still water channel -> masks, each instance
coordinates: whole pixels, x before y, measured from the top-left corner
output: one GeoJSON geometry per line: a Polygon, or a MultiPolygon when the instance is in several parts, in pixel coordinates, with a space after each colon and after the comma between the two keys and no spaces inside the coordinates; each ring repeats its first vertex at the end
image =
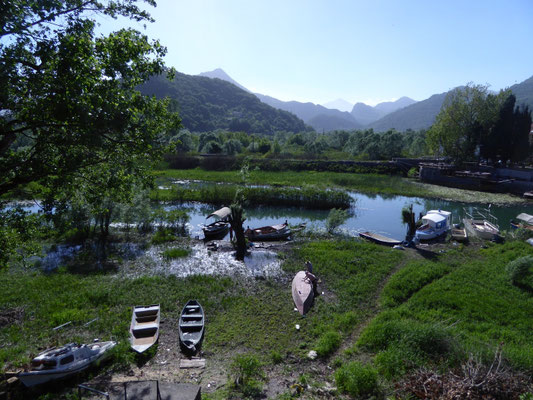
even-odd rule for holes
{"type": "MultiPolygon", "coordinates": [[[[398,239],[404,239],[407,227],[403,224],[401,212],[403,208],[412,204],[417,220],[420,213],[434,209],[439,209],[451,211],[453,215],[453,223],[460,223],[465,216],[465,210],[471,213],[475,207],[481,209],[489,207],[489,204],[476,204],[453,201],[391,195],[372,195],[355,192],[348,192],[354,200],[353,206],[350,210],[350,216],[339,229],[350,236],[358,236],[359,232],[370,231],[398,239]]],[[[327,210],[312,210],[295,207],[258,206],[245,208],[246,220],[243,227],[257,228],[262,226],[279,224],[287,220],[289,224],[294,226],[306,223],[307,228],[323,230],[329,213],[327,210]]],[[[165,203],[164,208],[168,210],[175,209],[186,209],[190,217],[188,227],[189,237],[203,239],[202,225],[213,222],[212,218],[206,221],[206,216],[220,207],[203,203],[165,203]]],[[[533,202],[508,205],[490,205],[490,211],[496,218],[502,231],[509,230],[509,222],[519,214],[523,212],[533,215],[533,202]]],[[[28,203],[24,207],[27,211],[36,212],[40,209],[38,204],[28,203]]]]}
{"type": "MultiPolygon", "coordinates": [[[[403,224],[401,212],[403,208],[412,204],[416,217],[428,210],[437,209],[451,211],[453,215],[453,223],[461,223],[466,211],[471,213],[474,207],[487,208],[489,204],[475,204],[425,198],[397,196],[370,195],[354,192],[349,193],[354,200],[354,205],[350,211],[351,215],[341,227],[342,231],[352,236],[357,236],[360,231],[371,231],[398,239],[404,239],[407,227],[403,224]]],[[[290,225],[299,225],[306,222],[308,228],[324,229],[329,211],[304,209],[295,207],[277,207],[260,206],[245,208],[246,220],[244,225],[253,228],[281,223],[287,220],[290,225]]],[[[169,204],[164,207],[170,209],[180,208],[188,210],[190,216],[189,233],[191,237],[203,238],[202,225],[210,222],[205,217],[218,208],[214,206],[205,204],[169,204]]],[[[509,220],[514,218],[520,213],[525,212],[533,215],[533,202],[506,206],[498,205],[490,205],[490,211],[497,219],[501,230],[509,230],[509,220]]]]}
{"type": "MultiPolygon", "coordinates": [[[[489,204],[473,204],[451,201],[400,196],[369,195],[355,192],[351,192],[354,204],[350,211],[350,216],[340,228],[344,233],[356,237],[360,231],[370,231],[401,240],[405,239],[406,227],[402,221],[401,211],[405,207],[412,205],[416,216],[430,209],[440,209],[453,212],[453,223],[459,223],[465,215],[465,210],[471,213],[474,207],[487,208],[489,204]]],[[[250,254],[243,264],[238,263],[229,253],[218,252],[212,253],[202,244],[195,245],[191,255],[185,259],[166,261],[162,258],[161,249],[151,248],[146,251],[132,243],[120,243],[128,248],[117,249],[124,259],[146,257],[151,266],[150,273],[162,273],[183,276],[194,274],[224,274],[235,273],[254,276],[275,276],[280,270],[280,263],[274,252],[257,250],[250,254]]],[[[286,220],[292,225],[299,225],[305,223],[308,229],[324,230],[329,211],[304,209],[296,207],[273,207],[261,206],[245,208],[246,220],[244,225],[254,228],[282,223],[286,220]]],[[[202,225],[212,222],[204,217],[219,208],[210,204],[194,203],[179,204],[165,203],[164,209],[186,209],[189,215],[188,232],[191,237],[203,239],[202,225]]],[[[502,231],[509,229],[509,221],[523,212],[533,215],[533,202],[505,206],[492,205],[489,210],[496,217],[502,231]]],[[[82,246],[58,245],[41,260],[42,269],[52,270],[66,260],[73,257],[80,250],[82,246]]],[[[37,213],[40,208],[39,204],[23,204],[26,210],[37,213]]]]}

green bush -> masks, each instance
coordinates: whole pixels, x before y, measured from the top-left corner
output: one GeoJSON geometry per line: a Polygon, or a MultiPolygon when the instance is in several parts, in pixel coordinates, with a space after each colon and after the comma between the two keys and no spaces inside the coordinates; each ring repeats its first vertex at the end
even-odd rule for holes
{"type": "Polygon", "coordinates": [[[373,367],[356,362],[352,362],[339,368],[335,373],[335,380],[339,391],[343,392],[355,397],[368,397],[377,394],[378,390],[378,372],[373,367]]]}
{"type": "Polygon", "coordinates": [[[233,360],[230,366],[230,373],[234,384],[234,388],[240,391],[244,395],[253,397],[260,394],[262,387],[262,383],[260,382],[264,377],[262,368],[262,364],[256,356],[252,354],[239,354],[233,358],[233,360]]]}
{"type": "Polygon", "coordinates": [[[336,350],[337,350],[340,345],[342,340],[341,336],[338,332],[332,331],[328,331],[322,334],[318,340],[316,347],[317,354],[321,357],[325,357],[331,354],[336,350]]]}
{"type": "Polygon", "coordinates": [[[191,253],[191,249],[175,248],[170,248],[172,249],[168,249],[163,252],[163,257],[167,260],[175,259],[179,258],[186,257],[191,253]]]}
{"type": "Polygon", "coordinates": [[[509,278],[513,284],[518,286],[523,285],[527,286],[531,288],[531,277],[533,269],[533,256],[529,255],[514,260],[508,263],[506,268],[509,278]]]}
{"type": "Polygon", "coordinates": [[[176,240],[176,238],[173,234],[171,230],[167,229],[161,229],[163,230],[158,230],[152,237],[151,242],[152,244],[157,245],[176,240]]]}
{"type": "Polygon", "coordinates": [[[413,167],[408,171],[407,176],[409,178],[417,178],[419,177],[419,173],[418,168],[414,167],[413,167]]]}
{"type": "Polygon", "coordinates": [[[346,210],[333,208],[331,209],[326,221],[325,225],[328,232],[332,233],[339,227],[344,223],[349,216],[348,212],[346,210]]]}
{"type": "Polygon", "coordinates": [[[377,354],[374,360],[379,374],[389,380],[403,375],[413,366],[413,362],[409,358],[409,351],[406,352],[402,347],[392,347],[377,354]]]}
{"type": "Polygon", "coordinates": [[[279,351],[273,350],[270,354],[272,362],[275,364],[278,364],[282,362],[283,361],[283,357],[279,351]]]}

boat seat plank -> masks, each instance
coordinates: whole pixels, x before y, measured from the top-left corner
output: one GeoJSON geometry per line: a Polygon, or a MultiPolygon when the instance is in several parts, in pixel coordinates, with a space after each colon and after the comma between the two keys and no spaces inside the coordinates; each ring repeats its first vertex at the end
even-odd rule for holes
{"type": "Polygon", "coordinates": [[[158,324],[154,322],[149,322],[151,323],[147,323],[135,324],[132,329],[133,331],[137,331],[157,329],[159,325],[158,324]]]}
{"type": "Polygon", "coordinates": [[[180,325],[183,330],[191,330],[192,328],[196,328],[196,330],[197,330],[202,327],[203,327],[203,324],[199,323],[201,324],[182,324],[180,325]]]}
{"type": "Polygon", "coordinates": [[[203,315],[201,314],[183,314],[182,317],[184,319],[199,319],[203,318],[203,315]]]}

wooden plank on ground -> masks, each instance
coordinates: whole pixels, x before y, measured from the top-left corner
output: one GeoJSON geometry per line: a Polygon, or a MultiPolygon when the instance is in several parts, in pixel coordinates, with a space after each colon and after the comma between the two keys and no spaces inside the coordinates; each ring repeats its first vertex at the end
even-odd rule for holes
{"type": "Polygon", "coordinates": [[[205,359],[199,358],[194,358],[192,359],[181,359],[180,362],[180,367],[181,369],[194,368],[205,368],[205,359]]]}
{"type": "Polygon", "coordinates": [[[201,389],[199,385],[191,384],[178,383],[160,382],[159,385],[160,390],[161,398],[165,400],[201,400],[201,389]]]}

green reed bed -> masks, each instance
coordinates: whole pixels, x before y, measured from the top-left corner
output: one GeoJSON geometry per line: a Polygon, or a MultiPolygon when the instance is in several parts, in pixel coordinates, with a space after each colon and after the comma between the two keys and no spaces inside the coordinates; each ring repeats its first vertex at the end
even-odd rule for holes
{"type": "Polygon", "coordinates": [[[292,206],[314,209],[328,209],[335,208],[346,209],[351,207],[353,201],[349,194],[343,191],[337,190],[325,190],[309,186],[305,186],[300,188],[284,187],[243,187],[236,185],[218,185],[214,184],[198,188],[183,188],[175,186],[168,190],[158,189],[151,193],[151,199],[157,201],[195,201],[213,204],[231,204],[235,197],[237,190],[241,190],[247,203],[251,205],[292,206]]]}
{"type": "MultiPolygon", "coordinates": [[[[427,184],[411,179],[395,176],[380,174],[364,174],[306,171],[292,171],[276,172],[251,170],[246,179],[246,183],[253,184],[279,186],[302,186],[302,184],[312,185],[318,188],[335,188],[368,193],[435,198],[439,198],[466,202],[503,204],[524,202],[526,200],[507,194],[482,192],[453,188],[449,188],[436,185],[427,184]]],[[[243,177],[239,171],[207,171],[198,168],[187,170],[174,170],[170,169],[158,171],[156,174],[159,184],[168,185],[174,180],[197,180],[214,182],[243,183],[243,177]]]]}

